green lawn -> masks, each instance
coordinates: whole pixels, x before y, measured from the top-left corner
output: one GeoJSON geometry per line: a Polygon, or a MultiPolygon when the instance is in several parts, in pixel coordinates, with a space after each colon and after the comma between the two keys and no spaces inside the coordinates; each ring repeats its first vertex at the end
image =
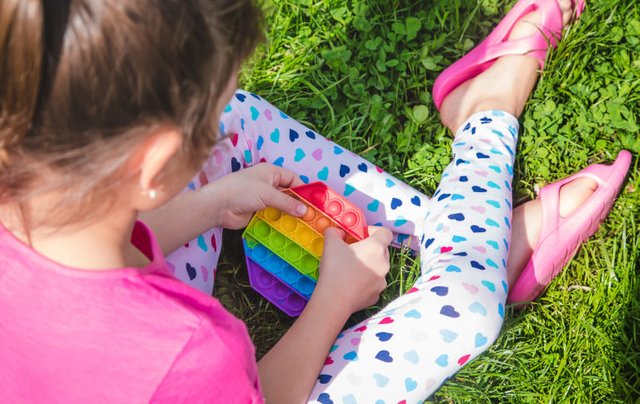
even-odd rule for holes
{"type": "MultiPolygon", "coordinates": [[[[534,188],[568,175],[592,163],[613,160],[622,147],[635,153],[630,176],[609,218],[535,304],[521,311],[509,310],[502,334],[495,345],[444,385],[430,400],[437,402],[606,402],[633,402],[640,397],[640,220],[640,179],[637,156],[640,152],[640,4],[635,0],[593,0],[578,23],[571,27],[561,45],[550,57],[541,80],[521,120],[522,130],[516,169],[514,200],[519,202],[535,196],[534,188]]],[[[272,0],[267,3],[268,42],[244,69],[243,87],[261,95],[297,119],[340,144],[360,154],[429,195],[433,192],[450,157],[450,138],[440,123],[429,93],[437,74],[485,36],[512,2],[493,0],[435,0],[419,2],[407,0],[272,0]]],[[[246,321],[261,356],[292,323],[248,287],[247,277],[238,256],[238,233],[228,236],[225,257],[218,275],[216,294],[230,310],[246,321]]],[[[395,253],[385,302],[406,291],[419,268],[404,252],[395,253]]]]}

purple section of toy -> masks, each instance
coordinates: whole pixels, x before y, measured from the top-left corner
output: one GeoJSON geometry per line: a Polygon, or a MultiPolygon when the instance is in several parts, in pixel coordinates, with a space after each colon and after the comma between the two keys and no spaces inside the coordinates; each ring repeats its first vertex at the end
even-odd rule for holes
{"type": "Polygon", "coordinates": [[[245,256],[256,263],[293,289],[308,301],[315,287],[316,283],[313,279],[304,275],[295,268],[272,252],[266,247],[256,240],[252,239],[250,235],[245,235],[245,240],[243,240],[243,244],[245,251],[245,256]]]}
{"type": "Polygon", "coordinates": [[[298,316],[302,311],[306,304],[306,300],[291,288],[247,257],[246,262],[251,286],[264,297],[289,316],[298,316]]]}

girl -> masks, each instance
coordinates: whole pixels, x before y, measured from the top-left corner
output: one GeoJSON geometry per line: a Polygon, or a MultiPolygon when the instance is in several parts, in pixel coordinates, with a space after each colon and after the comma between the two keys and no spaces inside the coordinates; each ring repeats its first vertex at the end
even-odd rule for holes
{"type": "MultiPolygon", "coordinates": [[[[463,68],[462,82],[440,84],[442,121],[456,133],[453,160],[432,200],[294,121],[252,93],[234,92],[238,68],[260,37],[259,13],[249,0],[166,0],[67,1],[3,0],[0,4],[0,241],[0,384],[8,401],[113,402],[262,402],[265,395],[272,402],[363,402],[420,401],[496,339],[502,321],[507,285],[522,282],[527,293],[514,300],[532,298],[566,260],[561,256],[545,262],[537,258],[570,219],[577,230],[564,247],[574,249],[592,231],[591,214],[605,215],[628,167],[628,154],[611,167],[593,166],[565,182],[550,185],[540,198],[513,213],[514,241],[507,263],[511,230],[511,178],[518,117],[535,82],[539,61],[528,56],[498,55],[485,72],[463,68]],[[210,297],[222,227],[242,228],[254,211],[270,205],[301,217],[306,208],[277,190],[320,178],[366,210],[372,236],[351,246],[344,243],[340,231],[327,230],[318,286],[304,312],[284,337],[257,365],[245,327],[210,297]],[[420,250],[422,275],[411,291],[365,322],[339,333],[349,315],[377,301],[389,266],[387,245],[408,239],[420,250]],[[198,171],[187,192],[177,194],[198,171]],[[503,86],[509,80],[509,90],[487,92],[503,86]],[[174,275],[204,292],[177,281],[174,275]]],[[[504,43],[540,40],[538,28],[553,19],[552,33],[558,35],[575,10],[570,1],[538,0],[535,7],[506,16],[510,34],[504,43]]]]}

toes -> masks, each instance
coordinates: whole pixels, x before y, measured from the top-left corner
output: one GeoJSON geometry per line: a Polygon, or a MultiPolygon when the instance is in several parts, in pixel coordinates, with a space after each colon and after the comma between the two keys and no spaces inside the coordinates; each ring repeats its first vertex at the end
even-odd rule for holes
{"type": "Polygon", "coordinates": [[[574,0],[558,0],[558,4],[561,10],[562,14],[562,20],[563,26],[565,26],[572,21],[574,13],[574,3],[578,1],[574,0]]]}
{"type": "Polygon", "coordinates": [[[570,11],[572,10],[574,1],[572,0],[560,0],[559,2],[560,6],[563,11],[563,12],[570,11]]]}

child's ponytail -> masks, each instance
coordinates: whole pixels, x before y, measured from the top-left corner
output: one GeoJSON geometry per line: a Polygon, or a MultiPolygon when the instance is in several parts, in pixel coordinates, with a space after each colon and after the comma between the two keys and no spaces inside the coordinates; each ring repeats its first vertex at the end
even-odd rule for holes
{"type": "Polygon", "coordinates": [[[43,65],[43,12],[41,0],[1,0],[0,5],[0,170],[7,170],[10,164],[11,149],[16,147],[21,138],[25,136],[30,129],[37,106],[43,65]]]}

